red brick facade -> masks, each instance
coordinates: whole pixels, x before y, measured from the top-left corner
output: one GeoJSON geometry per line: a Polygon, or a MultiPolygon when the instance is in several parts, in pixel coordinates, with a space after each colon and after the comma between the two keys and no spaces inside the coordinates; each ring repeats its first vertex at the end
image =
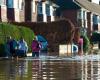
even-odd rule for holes
{"type": "Polygon", "coordinates": [[[77,10],[66,10],[62,12],[62,17],[66,18],[72,21],[76,28],[77,26],[78,28],[77,19],[77,10]]]}

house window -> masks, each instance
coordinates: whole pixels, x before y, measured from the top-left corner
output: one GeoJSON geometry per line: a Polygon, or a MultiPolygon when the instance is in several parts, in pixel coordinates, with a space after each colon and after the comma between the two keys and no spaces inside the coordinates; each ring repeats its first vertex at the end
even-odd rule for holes
{"type": "Polygon", "coordinates": [[[14,7],[13,4],[13,0],[7,0],[6,4],[7,2],[7,5],[8,8],[13,8],[14,7]]]}
{"type": "Polygon", "coordinates": [[[82,19],[82,10],[78,10],[77,15],[77,19],[82,19]]]}
{"type": "Polygon", "coordinates": [[[43,14],[42,11],[42,2],[39,2],[37,8],[37,13],[39,14],[43,14]]]}
{"type": "Polygon", "coordinates": [[[56,9],[54,7],[53,12],[53,16],[56,16],[56,9]]]}
{"type": "Polygon", "coordinates": [[[6,0],[0,0],[0,5],[6,5],[6,0]]]}
{"type": "Polygon", "coordinates": [[[24,0],[22,0],[21,5],[21,10],[24,10],[24,4],[25,6],[24,0]]]}
{"type": "Polygon", "coordinates": [[[50,5],[48,4],[46,4],[46,12],[47,16],[50,16],[50,5]]]}
{"type": "Polygon", "coordinates": [[[77,15],[77,22],[78,26],[81,26],[82,28],[82,10],[80,10],[82,9],[78,10],[77,15]]]}
{"type": "Polygon", "coordinates": [[[100,17],[99,15],[98,21],[100,24],[100,17]]]}
{"type": "Polygon", "coordinates": [[[93,22],[94,24],[98,24],[98,20],[99,20],[97,15],[93,15],[93,22]]]}
{"type": "Polygon", "coordinates": [[[39,14],[37,17],[37,21],[39,22],[43,22],[43,15],[39,14]]]}

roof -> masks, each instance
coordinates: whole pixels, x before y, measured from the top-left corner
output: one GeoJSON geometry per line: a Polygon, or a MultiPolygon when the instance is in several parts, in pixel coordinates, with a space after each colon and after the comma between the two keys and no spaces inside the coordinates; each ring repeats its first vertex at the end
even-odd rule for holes
{"type": "Polygon", "coordinates": [[[59,5],[59,9],[62,11],[68,9],[66,10],[71,9],[75,9],[73,10],[78,9],[80,9],[80,6],[73,2],[73,0],[57,0],[56,4],[59,5]]]}
{"type": "Polygon", "coordinates": [[[100,5],[95,3],[90,2],[87,0],[75,0],[73,1],[77,4],[79,4],[79,6],[84,8],[90,11],[91,12],[96,13],[94,14],[100,15],[100,5]]]}

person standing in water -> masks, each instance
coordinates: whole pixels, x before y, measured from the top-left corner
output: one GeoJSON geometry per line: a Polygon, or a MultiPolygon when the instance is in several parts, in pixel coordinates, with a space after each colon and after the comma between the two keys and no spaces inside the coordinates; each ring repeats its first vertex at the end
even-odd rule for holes
{"type": "Polygon", "coordinates": [[[37,41],[36,37],[35,37],[32,42],[32,47],[31,45],[32,49],[32,57],[36,57],[34,56],[39,57],[39,55],[41,47],[40,43],[37,41]]]}

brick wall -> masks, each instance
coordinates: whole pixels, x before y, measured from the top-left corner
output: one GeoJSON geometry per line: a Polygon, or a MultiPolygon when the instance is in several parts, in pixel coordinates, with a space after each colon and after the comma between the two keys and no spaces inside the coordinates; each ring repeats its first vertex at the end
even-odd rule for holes
{"type": "Polygon", "coordinates": [[[76,27],[78,27],[77,20],[77,10],[66,10],[62,12],[62,17],[66,18],[71,20],[75,26],[76,27]]]}
{"type": "Polygon", "coordinates": [[[91,21],[92,21],[91,12],[88,12],[87,15],[87,24],[88,28],[87,26],[87,31],[89,38],[92,34],[93,28],[93,25],[91,21]]]}

